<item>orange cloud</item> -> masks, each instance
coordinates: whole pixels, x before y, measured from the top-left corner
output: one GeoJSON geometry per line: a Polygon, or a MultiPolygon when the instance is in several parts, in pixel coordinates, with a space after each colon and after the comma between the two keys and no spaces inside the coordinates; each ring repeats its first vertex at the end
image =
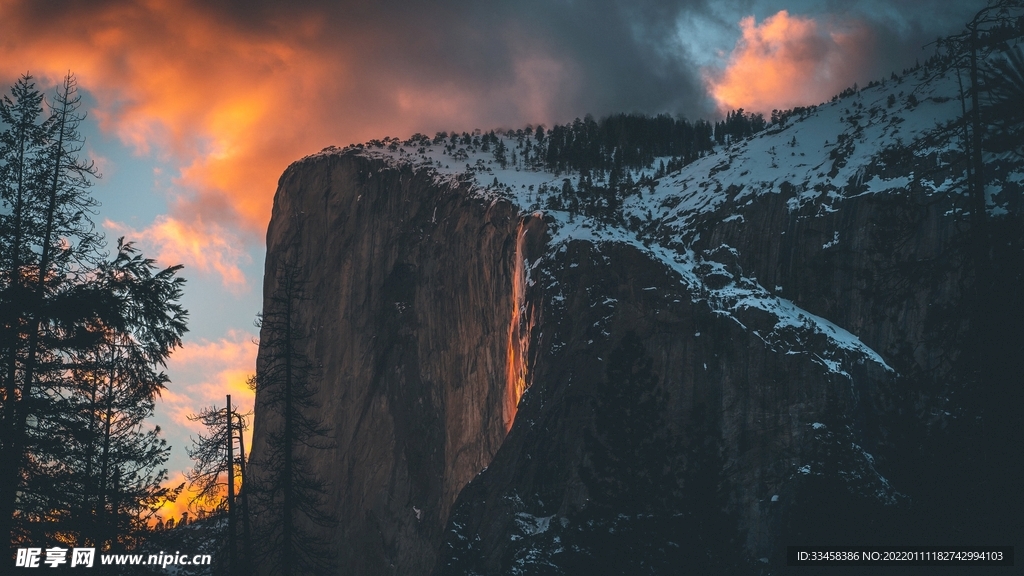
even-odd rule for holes
{"type": "Polygon", "coordinates": [[[141,155],[156,151],[169,156],[182,167],[176,183],[180,189],[175,214],[205,213],[213,219],[236,224],[249,231],[262,230],[269,215],[274,183],[287,162],[311,151],[327,134],[322,132],[303,142],[307,122],[302,109],[294,103],[316,77],[337,78],[336,70],[327,70],[324,58],[289,46],[286,42],[239,31],[188,3],[157,1],[108,4],[85,16],[79,24],[55,22],[53,26],[30,31],[18,30],[17,18],[8,19],[2,35],[21,39],[5,52],[4,62],[19,62],[17,70],[3,70],[8,76],[29,67],[51,81],[70,68],[78,75],[81,86],[96,95],[100,128],[115,135],[141,155]]]}
{"type": "Polygon", "coordinates": [[[176,373],[175,391],[168,390],[163,393],[163,403],[175,423],[195,431],[202,431],[202,426],[187,420],[186,415],[197,412],[204,407],[215,405],[224,407],[226,394],[231,394],[233,405],[243,412],[252,408],[255,394],[246,385],[248,377],[255,372],[257,347],[252,341],[253,335],[240,330],[230,330],[226,337],[213,341],[186,342],[184,346],[174,351],[168,361],[168,369],[176,373]]]}
{"type": "Polygon", "coordinates": [[[98,106],[93,112],[104,132],[115,134],[138,154],[159,154],[178,165],[171,219],[184,222],[201,213],[204,221],[235,229],[250,242],[261,238],[268,222],[277,179],[290,162],[329,145],[342,145],[384,135],[399,136],[442,129],[484,127],[509,121],[548,121],[552,103],[571,89],[572,79],[556,76],[563,67],[558,61],[524,51],[511,56],[513,74],[463,84],[457,67],[438,77],[411,62],[421,41],[434,59],[447,32],[435,32],[437,39],[417,40],[417,33],[376,21],[374,31],[359,20],[361,11],[318,14],[299,6],[290,11],[271,4],[252,8],[253,15],[210,3],[164,0],[107,1],[45,10],[30,0],[0,0],[0,79],[9,80],[28,69],[44,82],[56,82],[69,69],[77,74],[81,87],[95,96],[98,106]]]}
{"type": "Polygon", "coordinates": [[[786,109],[801,105],[818,104],[846,88],[859,71],[865,68],[871,32],[867,27],[855,22],[842,25],[822,24],[810,17],[792,16],[785,9],[757,24],[751,15],[740,21],[742,34],[730,56],[724,71],[706,71],[705,80],[709,91],[718,103],[721,112],[739,108],[766,113],[774,109],[786,109]]]}
{"type": "Polygon", "coordinates": [[[108,220],[104,221],[104,227],[119,236],[123,236],[129,241],[134,241],[156,254],[155,259],[164,266],[183,264],[188,267],[194,267],[202,272],[219,274],[224,286],[237,294],[247,287],[246,280],[238,265],[251,259],[241,247],[243,242],[234,235],[215,224],[207,224],[198,216],[190,224],[168,216],[158,216],[152,225],[139,232],[124,224],[108,220]]]}

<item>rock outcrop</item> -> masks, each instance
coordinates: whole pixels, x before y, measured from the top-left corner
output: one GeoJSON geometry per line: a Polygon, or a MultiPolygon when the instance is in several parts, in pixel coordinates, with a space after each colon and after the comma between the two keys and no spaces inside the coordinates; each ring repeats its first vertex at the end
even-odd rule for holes
{"type": "MultiPolygon", "coordinates": [[[[517,209],[508,202],[483,202],[470,196],[470,184],[437,185],[429,175],[382,161],[350,155],[320,157],[295,164],[282,176],[267,240],[268,250],[264,294],[276,295],[282,267],[297,268],[305,297],[297,308],[305,355],[313,361],[317,409],[312,416],[329,427],[333,449],[303,449],[316,476],[328,482],[328,508],[340,524],[327,535],[346,574],[424,574],[432,568],[449,509],[462,487],[488,464],[505,437],[507,379],[509,327],[512,314],[513,266],[521,220],[517,209]]],[[[267,433],[280,423],[258,400],[252,459],[257,468],[267,449],[267,433]]]]}

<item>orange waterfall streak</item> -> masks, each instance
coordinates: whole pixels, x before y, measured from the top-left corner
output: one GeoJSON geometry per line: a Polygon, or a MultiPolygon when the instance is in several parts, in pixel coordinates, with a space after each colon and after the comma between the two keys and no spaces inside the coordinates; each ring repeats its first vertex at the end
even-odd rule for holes
{"type": "Polygon", "coordinates": [[[527,318],[524,326],[525,296],[525,259],[524,248],[525,228],[521,220],[516,233],[516,243],[512,279],[512,309],[507,346],[506,387],[503,411],[506,433],[510,430],[516,416],[518,404],[527,387],[527,370],[526,353],[532,328],[532,318],[527,318]]]}

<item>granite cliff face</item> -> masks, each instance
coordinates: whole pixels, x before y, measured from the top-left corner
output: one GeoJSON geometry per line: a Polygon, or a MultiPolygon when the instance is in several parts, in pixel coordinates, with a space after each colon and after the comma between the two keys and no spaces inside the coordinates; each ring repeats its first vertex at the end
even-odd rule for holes
{"type": "MultiPolygon", "coordinates": [[[[306,355],[313,360],[318,389],[316,418],[329,425],[336,449],[306,451],[317,477],[329,481],[329,508],[341,524],[329,535],[347,572],[370,574],[410,574],[430,571],[450,506],[463,486],[488,464],[504,438],[515,404],[506,402],[509,331],[513,302],[512,262],[519,245],[517,233],[521,225],[517,209],[507,202],[484,203],[470,197],[468,183],[438,187],[427,174],[352,155],[344,157],[325,157],[296,164],[282,177],[269,231],[265,295],[279,292],[280,268],[287,265],[301,271],[305,298],[297,309],[306,355]]],[[[267,430],[278,424],[264,407],[258,407],[252,460],[257,463],[266,450],[267,430]]]]}
{"type": "MultiPolygon", "coordinates": [[[[784,573],[787,544],[933,542],[999,519],[1012,522],[1019,498],[995,511],[1011,477],[978,469],[979,458],[1020,460],[1002,448],[978,448],[987,437],[971,424],[982,419],[1016,439],[1021,428],[992,410],[969,386],[971,315],[960,313],[973,289],[964,230],[963,172],[953,140],[935,127],[956,116],[951,79],[920,85],[911,104],[897,84],[873,88],[816,108],[665,175],[641,171],[614,211],[581,213],[571,208],[582,177],[508,163],[483,147],[419,138],[328,150],[293,164],[281,179],[268,238],[265,298],[277,293],[281,267],[300,269],[308,298],[299,306],[307,353],[316,363],[317,416],[333,430],[334,446],[308,452],[317,473],[331,483],[328,506],[340,525],[324,532],[338,553],[339,574],[486,574],[677,573],[681,565],[706,574],[784,573]],[[985,476],[990,496],[948,497],[985,476]]],[[[1019,259],[1022,167],[1008,158],[993,158],[992,229],[1004,231],[1006,271],[1019,259]]],[[[257,396],[253,459],[257,465],[277,422],[257,396]]],[[[502,135],[502,149],[524,150],[523,134],[502,135]]],[[[1007,296],[1019,295],[1019,278],[1007,282],[1007,296]]],[[[1008,306],[1006,318],[1019,318],[1020,307],[1008,306]]]]}

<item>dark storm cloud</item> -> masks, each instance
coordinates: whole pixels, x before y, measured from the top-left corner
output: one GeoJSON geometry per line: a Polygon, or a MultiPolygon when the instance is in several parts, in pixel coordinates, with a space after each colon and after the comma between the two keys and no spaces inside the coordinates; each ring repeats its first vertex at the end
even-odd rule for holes
{"type": "Polygon", "coordinates": [[[680,34],[700,34],[706,52],[729,51],[738,34],[739,17],[759,13],[761,20],[783,9],[838,26],[858,25],[867,30],[856,74],[861,82],[907,66],[929,53],[921,48],[936,37],[957,30],[984,3],[949,0],[926,2],[921,0],[800,2],[754,1],[707,2],[698,0],[629,0],[481,2],[331,2],[308,0],[282,8],[278,2],[264,2],[254,10],[229,1],[218,8],[223,19],[244,13],[244,24],[271,34],[286,33],[294,17],[322,18],[321,36],[308,39],[329,48],[357,54],[362,77],[375,78],[384,70],[420,85],[450,86],[461,91],[490,96],[508,85],[527,55],[548,57],[566,66],[560,93],[550,95],[545,118],[524,118],[500,109],[508,96],[495,98],[498,109],[489,111],[497,122],[562,122],[587,112],[599,115],[618,111],[669,112],[703,115],[713,112],[715,103],[708,97],[702,71],[680,44],[680,34]],[[687,30],[679,24],[695,18],[711,24],[704,30],[687,30]]]}
{"type": "MultiPolygon", "coordinates": [[[[375,3],[371,6],[305,1],[298,9],[301,13],[325,15],[322,40],[325,47],[360,55],[356,63],[364,77],[377,77],[382,70],[420,85],[440,85],[485,95],[509,84],[522,70],[523,62],[546,57],[564,66],[563,94],[552,96],[549,118],[505,118],[499,109],[494,111],[500,122],[552,121],[570,119],[585,112],[604,113],[621,110],[710,109],[698,73],[675,48],[676,22],[683,13],[706,10],[703,2],[630,1],[600,0],[589,2],[522,1],[513,3],[449,2],[439,4],[396,2],[375,3]]],[[[258,27],[288,19],[274,6],[265,7],[263,20],[249,23],[258,27]]]]}
{"type": "Polygon", "coordinates": [[[912,65],[917,59],[924,60],[932,54],[933,50],[929,45],[939,37],[957,32],[987,3],[982,0],[938,0],[932,1],[910,0],[863,0],[852,2],[830,0],[826,2],[807,2],[806,14],[823,19],[843,19],[861,21],[872,33],[873,44],[862,47],[869,56],[866,73],[871,78],[876,78],[912,65]]]}

